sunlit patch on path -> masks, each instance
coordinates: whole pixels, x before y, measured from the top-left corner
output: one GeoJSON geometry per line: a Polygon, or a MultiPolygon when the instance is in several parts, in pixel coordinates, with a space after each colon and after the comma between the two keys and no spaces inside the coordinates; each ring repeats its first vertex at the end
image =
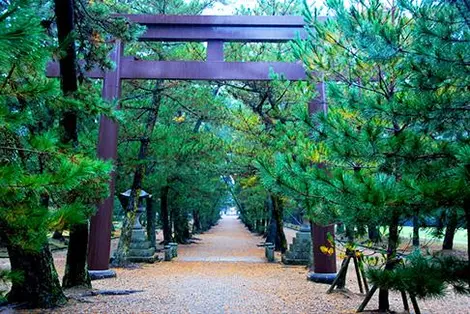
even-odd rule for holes
{"type": "Polygon", "coordinates": [[[179,255],[177,261],[182,262],[238,262],[261,263],[267,262],[264,256],[264,248],[256,246],[264,240],[249,232],[235,216],[225,216],[219,222],[217,226],[214,227],[209,231],[197,237],[201,240],[196,243],[189,245],[180,245],[179,250],[179,255]]]}

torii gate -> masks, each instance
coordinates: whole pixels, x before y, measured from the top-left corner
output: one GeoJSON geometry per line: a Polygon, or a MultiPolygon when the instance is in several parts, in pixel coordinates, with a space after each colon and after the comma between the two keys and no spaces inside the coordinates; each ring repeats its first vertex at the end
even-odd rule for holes
{"type": "MultiPolygon", "coordinates": [[[[120,41],[116,41],[114,49],[110,56],[116,66],[115,70],[103,73],[99,70],[93,70],[87,73],[88,78],[104,78],[102,94],[105,100],[116,100],[120,98],[121,90],[121,80],[129,79],[188,80],[257,80],[264,81],[271,80],[270,71],[283,74],[286,79],[295,81],[308,79],[304,69],[300,63],[279,62],[224,62],[224,42],[287,42],[297,37],[306,38],[305,24],[302,16],[229,16],[149,15],[129,14],[131,15],[118,15],[136,23],[146,26],[146,31],[138,40],[143,41],[188,42],[207,42],[207,61],[149,61],[123,56],[123,47],[120,41]]],[[[96,214],[91,219],[88,255],[88,266],[91,271],[105,271],[109,270],[110,240],[114,195],[114,174],[110,181],[110,196],[100,205],[96,214]]],[[[99,158],[117,160],[118,124],[102,115],[100,122],[98,145],[97,151],[99,158]]],[[[336,273],[336,261],[334,256],[328,256],[320,252],[319,246],[327,242],[327,233],[334,234],[334,227],[314,226],[314,243],[318,244],[314,249],[314,272],[319,274],[336,273]]],[[[308,105],[310,113],[327,110],[324,82],[317,84],[318,97],[308,105]]],[[[48,64],[47,73],[48,77],[60,77],[59,63],[48,64]]]]}

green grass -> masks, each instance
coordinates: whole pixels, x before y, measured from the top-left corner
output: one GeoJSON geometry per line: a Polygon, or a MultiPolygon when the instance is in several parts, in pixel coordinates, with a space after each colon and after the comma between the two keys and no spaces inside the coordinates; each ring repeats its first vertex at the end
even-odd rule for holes
{"type": "MultiPolygon", "coordinates": [[[[442,244],[444,238],[438,238],[433,235],[433,228],[420,228],[420,240],[425,242],[432,241],[436,244],[442,244]]],[[[454,245],[460,248],[466,248],[467,240],[467,229],[458,229],[454,237],[454,245]]],[[[401,231],[400,236],[405,239],[411,239],[413,232],[413,227],[404,226],[401,231]]]]}

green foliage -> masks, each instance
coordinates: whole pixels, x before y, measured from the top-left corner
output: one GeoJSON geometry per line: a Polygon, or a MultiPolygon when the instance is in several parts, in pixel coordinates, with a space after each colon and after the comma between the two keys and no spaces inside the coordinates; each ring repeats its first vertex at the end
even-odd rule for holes
{"type": "Polygon", "coordinates": [[[46,9],[35,2],[27,1],[14,1],[4,12],[0,20],[0,38],[1,55],[0,72],[3,73],[0,90],[0,219],[2,236],[8,244],[21,247],[25,250],[37,250],[45,243],[48,230],[84,220],[94,212],[95,204],[107,195],[107,179],[111,170],[111,164],[96,160],[94,156],[64,147],[59,143],[58,120],[62,111],[66,108],[74,108],[83,118],[91,114],[95,115],[110,110],[98,100],[99,94],[81,91],[74,100],[60,96],[60,90],[58,82],[46,79],[44,68],[53,51],[48,45],[50,39],[44,30],[37,12],[42,12],[46,9]]]}
{"type": "Polygon", "coordinates": [[[368,277],[371,283],[379,287],[397,291],[405,291],[414,296],[421,298],[432,298],[444,296],[448,285],[452,285],[458,293],[469,293],[468,287],[465,279],[469,274],[469,270],[468,263],[454,257],[434,256],[421,255],[419,252],[415,252],[400,263],[392,270],[384,271],[378,268],[369,268],[367,272],[368,277]]]}
{"type": "MultiPolygon", "coordinates": [[[[470,57],[468,47],[469,31],[467,10],[461,10],[461,2],[402,2],[390,8],[381,1],[354,1],[346,6],[342,0],[327,0],[325,4],[329,19],[319,18],[318,12],[305,11],[308,39],[294,41],[293,46],[295,56],[302,60],[311,76],[312,83],[327,81],[328,114],[318,113],[310,117],[304,113],[297,112],[298,118],[304,121],[303,125],[287,124],[281,134],[273,161],[268,157],[257,158],[262,180],[266,187],[297,200],[307,210],[309,218],[318,223],[341,222],[351,226],[381,225],[396,229],[400,220],[414,215],[431,216],[440,208],[463,210],[470,191],[468,183],[468,127],[470,119],[468,108],[469,63],[470,57]]],[[[396,235],[390,231],[386,263],[392,263],[398,246],[396,235]]],[[[429,291],[419,291],[411,286],[412,293],[435,295],[439,289],[429,283],[429,291]]],[[[393,273],[384,273],[383,287],[391,287],[393,273]]],[[[396,276],[409,276],[408,268],[396,276]]],[[[423,264],[410,262],[413,267],[419,268],[423,264]]]]}

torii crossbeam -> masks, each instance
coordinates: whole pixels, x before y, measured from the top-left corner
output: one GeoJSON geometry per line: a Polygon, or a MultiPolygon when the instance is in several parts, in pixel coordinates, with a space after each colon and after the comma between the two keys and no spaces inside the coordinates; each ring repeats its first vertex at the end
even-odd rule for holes
{"type": "MultiPolygon", "coordinates": [[[[87,77],[104,79],[102,97],[108,100],[119,100],[121,92],[121,80],[132,79],[185,80],[254,80],[267,81],[272,79],[271,72],[282,74],[288,80],[306,80],[307,76],[301,63],[279,62],[224,62],[224,42],[285,42],[298,38],[306,38],[305,23],[301,16],[230,16],[146,15],[132,14],[130,15],[117,15],[128,19],[132,22],[145,26],[146,30],[138,40],[143,41],[186,42],[207,42],[207,55],[205,61],[152,61],[123,56],[123,48],[120,41],[116,41],[115,47],[110,57],[115,64],[115,70],[107,72],[93,70],[87,73],[87,77]]],[[[110,241],[114,195],[114,174],[110,181],[110,196],[100,205],[96,214],[91,220],[88,256],[89,269],[95,271],[104,271],[109,269],[110,241]]],[[[98,145],[98,156],[103,159],[117,160],[117,149],[118,127],[116,123],[102,115],[100,122],[98,145]]],[[[336,260],[321,253],[318,247],[314,249],[315,273],[336,273],[336,260]]],[[[326,111],[324,83],[317,84],[318,97],[309,104],[309,111],[326,111]]],[[[313,243],[326,243],[327,233],[334,234],[334,228],[315,226],[313,243]]],[[[52,77],[60,77],[59,62],[51,62],[47,68],[47,76],[52,77]]]]}

